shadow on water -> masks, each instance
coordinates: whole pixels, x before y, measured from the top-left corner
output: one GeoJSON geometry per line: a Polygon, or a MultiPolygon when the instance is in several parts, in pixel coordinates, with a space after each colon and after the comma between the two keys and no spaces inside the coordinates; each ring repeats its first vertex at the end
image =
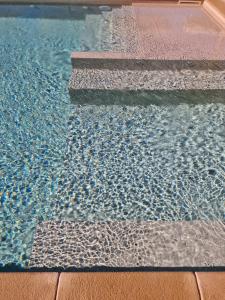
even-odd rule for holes
{"type": "Polygon", "coordinates": [[[68,5],[34,5],[36,4],[30,5],[8,5],[0,4],[0,18],[3,17],[7,18],[8,17],[30,18],[51,19],[65,19],[69,20],[73,19],[80,20],[85,19],[87,15],[100,15],[103,11],[107,10],[111,10],[111,8],[107,6],[108,7],[90,6],[68,5]]]}
{"type": "Polygon", "coordinates": [[[182,103],[191,104],[193,105],[200,104],[218,103],[225,104],[225,90],[173,90],[135,91],[124,91],[120,90],[116,91],[108,90],[70,90],[71,103],[75,104],[86,105],[84,104],[93,105],[121,105],[134,106],[141,105],[145,106],[152,105],[178,105],[182,103]]]}
{"type": "MultiPolygon", "coordinates": [[[[141,71],[151,71],[155,70],[159,71],[163,70],[178,71],[187,70],[192,71],[196,70],[219,71],[225,71],[225,60],[176,60],[140,58],[134,57],[137,55],[131,55],[131,58],[122,58],[122,56],[117,58],[110,58],[110,53],[107,58],[99,56],[99,58],[94,58],[91,53],[88,58],[84,58],[82,59],[78,57],[72,59],[72,64],[73,68],[82,69],[86,68],[89,69],[114,70],[122,70],[126,71],[130,70],[141,71]]],[[[121,54],[117,55],[120,56],[121,54]]]]}

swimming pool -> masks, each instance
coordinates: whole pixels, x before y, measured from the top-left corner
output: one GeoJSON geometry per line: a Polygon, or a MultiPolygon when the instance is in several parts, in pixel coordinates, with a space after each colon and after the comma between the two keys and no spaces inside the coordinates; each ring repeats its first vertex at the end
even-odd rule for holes
{"type": "Polygon", "coordinates": [[[107,12],[98,8],[74,7],[22,6],[18,7],[2,6],[0,21],[0,133],[1,137],[0,152],[0,182],[1,210],[0,217],[1,227],[0,262],[1,266],[13,264],[23,267],[28,267],[32,246],[34,233],[38,224],[47,221],[74,221],[78,222],[121,221],[131,220],[142,221],[163,221],[167,222],[184,221],[224,221],[225,213],[224,207],[225,115],[225,94],[220,95],[222,101],[214,102],[212,94],[207,103],[182,103],[179,99],[171,104],[166,103],[139,105],[133,100],[133,106],[117,105],[71,104],[68,92],[68,83],[71,72],[70,53],[75,50],[107,50],[111,45],[103,38],[107,12]]]}
{"type": "Polygon", "coordinates": [[[19,7],[1,6],[0,31],[0,53],[1,99],[0,103],[1,117],[1,157],[0,161],[1,175],[0,183],[1,195],[1,233],[2,239],[1,246],[1,263],[25,263],[32,240],[33,231],[38,220],[51,218],[53,214],[50,204],[59,184],[60,167],[66,152],[68,121],[71,109],[67,86],[71,70],[70,54],[73,49],[81,50],[94,49],[99,50],[99,41],[102,18],[94,9],[77,8],[74,13],[70,7],[17,6],[19,7]]]}

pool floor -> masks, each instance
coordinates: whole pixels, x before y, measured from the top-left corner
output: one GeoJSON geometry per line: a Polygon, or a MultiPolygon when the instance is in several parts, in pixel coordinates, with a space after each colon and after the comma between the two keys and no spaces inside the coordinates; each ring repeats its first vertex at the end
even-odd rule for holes
{"type": "Polygon", "coordinates": [[[70,57],[71,51],[105,51],[119,47],[109,32],[109,39],[105,40],[106,30],[112,24],[111,9],[93,7],[1,6],[0,21],[0,154],[0,238],[0,267],[37,268],[71,267],[80,268],[101,266],[118,267],[217,267],[225,266],[224,220],[225,216],[224,196],[225,126],[225,93],[220,90],[219,101],[215,101],[215,94],[209,94],[206,102],[186,102],[180,101],[179,92],[175,100],[141,104],[135,95],[131,99],[132,105],[112,103],[107,98],[105,103],[72,103],[68,91],[69,78],[72,71],[70,57]]]}

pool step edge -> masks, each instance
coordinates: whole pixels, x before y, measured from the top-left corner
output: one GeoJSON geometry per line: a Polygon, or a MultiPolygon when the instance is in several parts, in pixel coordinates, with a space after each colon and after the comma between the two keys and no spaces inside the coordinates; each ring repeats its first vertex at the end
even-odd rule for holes
{"type": "MultiPolygon", "coordinates": [[[[195,60],[153,59],[129,53],[101,52],[74,52],[71,57],[73,69],[69,85],[69,91],[72,103],[85,103],[106,104],[114,103],[128,105],[132,102],[132,98],[136,99],[134,104],[147,104],[150,98],[152,103],[161,103],[167,101],[169,104],[168,96],[176,101],[179,97],[184,102],[188,102],[191,94],[192,99],[195,103],[203,100],[202,97],[206,90],[210,97],[210,101],[219,102],[224,101],[225,95],[224,83],[225,73],[225,61],[221,60],[195,60]]],[[[207,94],[204,101],[204,103],[207,99],[207,94]]]]}

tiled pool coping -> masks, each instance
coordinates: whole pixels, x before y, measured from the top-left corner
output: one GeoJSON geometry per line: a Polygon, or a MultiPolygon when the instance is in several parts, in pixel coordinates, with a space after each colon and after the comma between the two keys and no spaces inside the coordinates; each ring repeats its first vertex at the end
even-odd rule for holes
{"type": "Polygon", "coordinates": [[[221,272],[205,273],[197,272],[193,273],[189,272],[162,272],[110,273],[63,273],[16,273],[0,273],[0,298],[5,300],[14,299],[22,300],[24,299],[31,300],[36,299],[55,300],[76,300],[80,299],[87,300],[91,299],[96,300],[102,299],[113,300],[122,300],[126,299],[133,300],[145,299],[172,300],[176,299],[183,300],[189,299],[196,300],[224,299],[224,289],[225,273],[221,272]]]}

